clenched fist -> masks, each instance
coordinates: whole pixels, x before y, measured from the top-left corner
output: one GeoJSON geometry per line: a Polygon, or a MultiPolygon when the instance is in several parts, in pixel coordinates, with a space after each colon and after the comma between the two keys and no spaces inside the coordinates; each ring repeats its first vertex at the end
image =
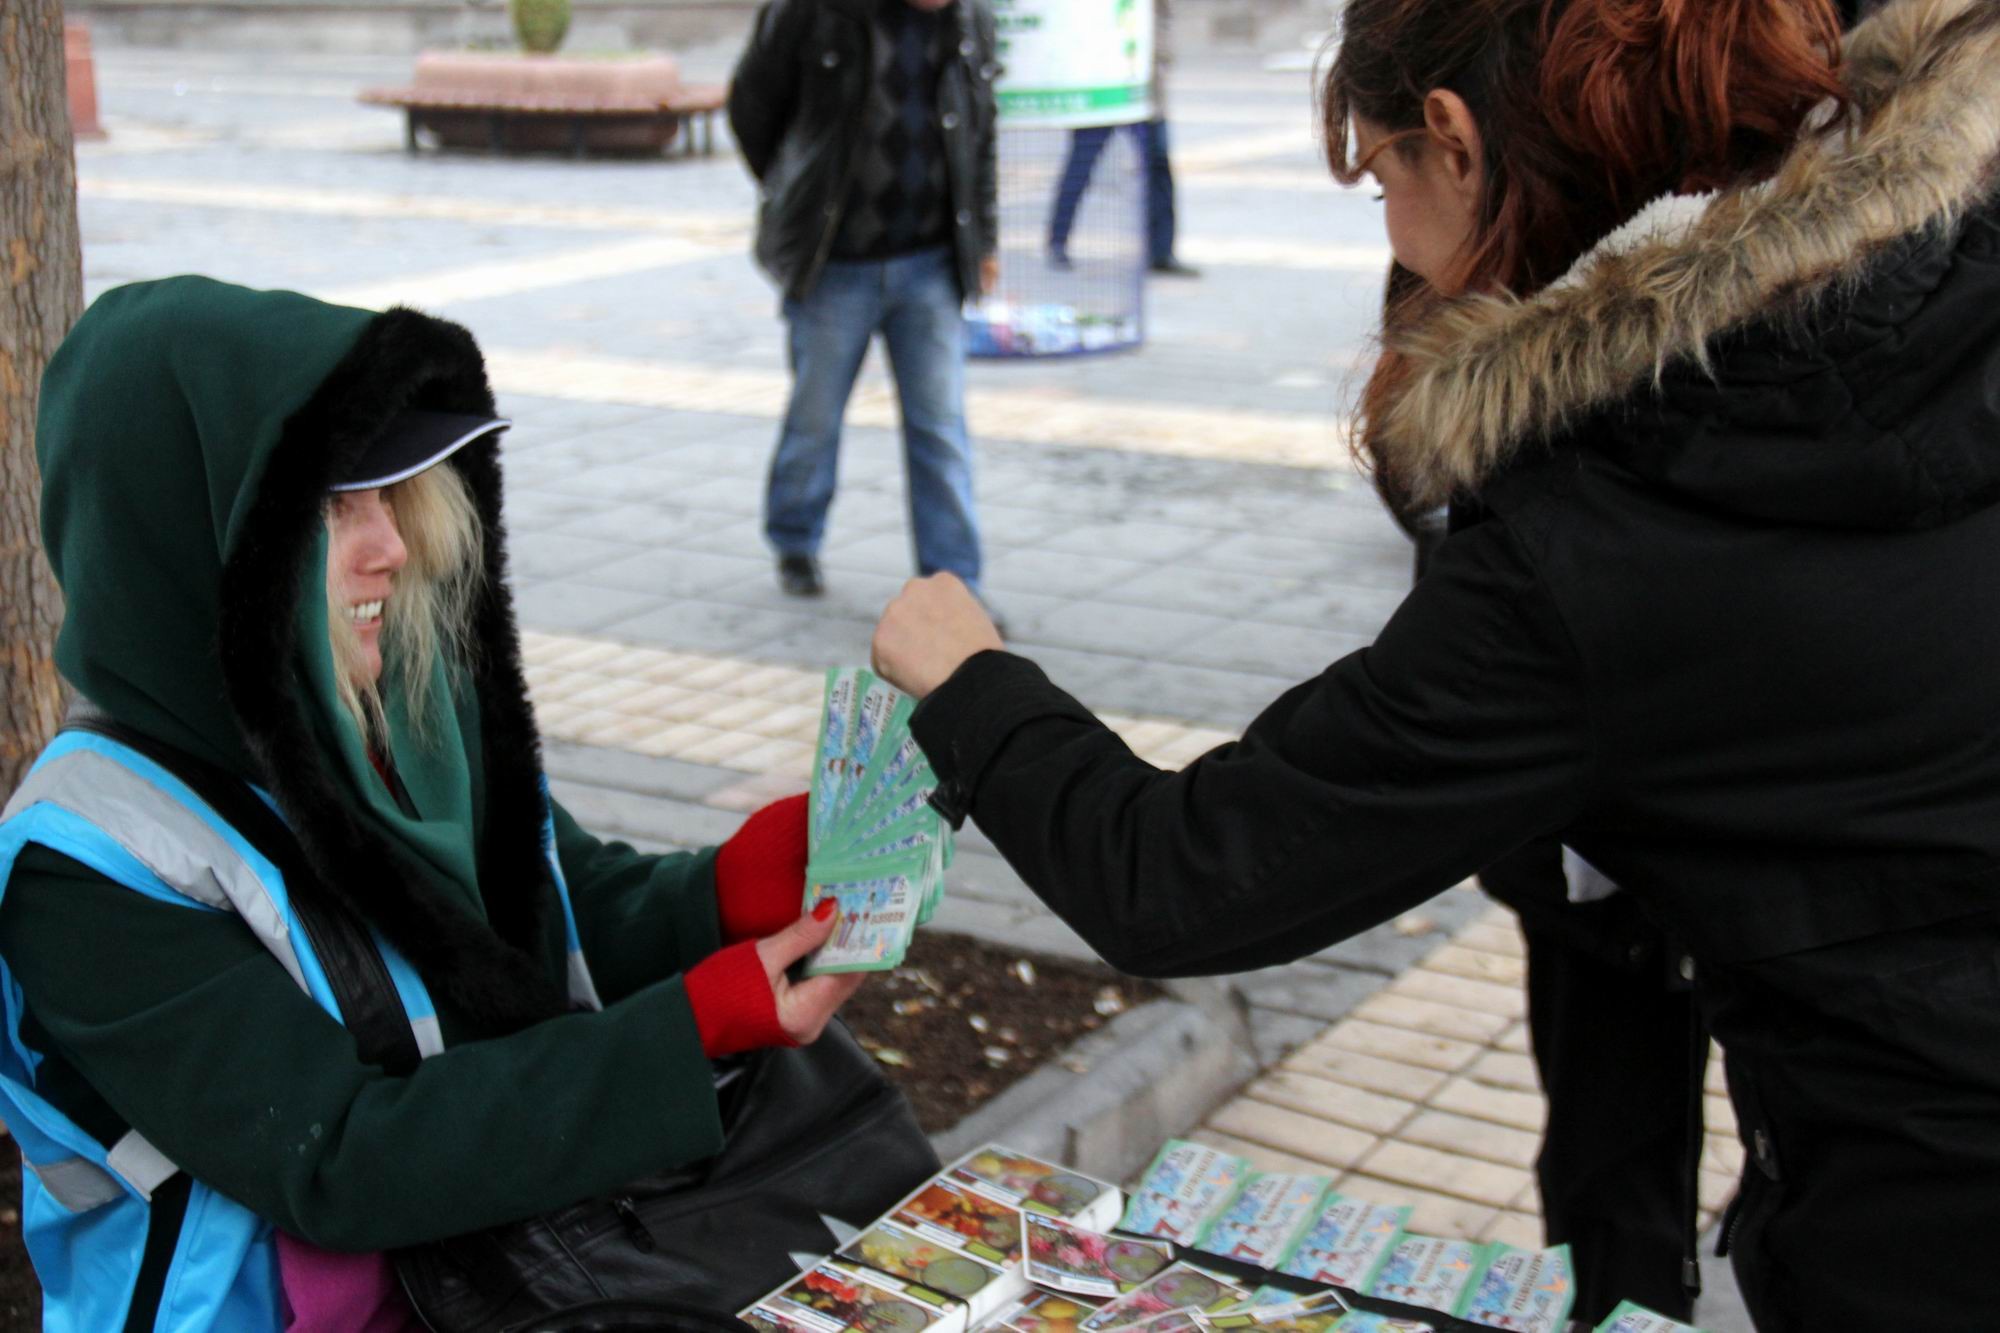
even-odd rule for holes
{"type": "Polygon", "coordinates": [[[888,606],[875,629],[872,650],[874,671],[903,691],[921,700],[948,679],[966,659],[981,651],[1005,646],[989,614],[965,584],[953,574],[944,573],[910,581],[888,606]]]}

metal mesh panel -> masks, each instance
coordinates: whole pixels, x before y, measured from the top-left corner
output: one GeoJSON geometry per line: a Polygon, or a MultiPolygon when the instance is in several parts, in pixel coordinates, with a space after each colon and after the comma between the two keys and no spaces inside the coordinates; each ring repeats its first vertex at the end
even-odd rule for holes
{"type": "Polygon", "coordinates": [[[1130,348],[1143,341],[1145,263],[1144,166],[1137,126],[1074,130],[1036,127],[1002,128],[997,145],[1000,275],[997,292],[968,309],[971,355],[983,357],[1062,356],[1130,348]]]}

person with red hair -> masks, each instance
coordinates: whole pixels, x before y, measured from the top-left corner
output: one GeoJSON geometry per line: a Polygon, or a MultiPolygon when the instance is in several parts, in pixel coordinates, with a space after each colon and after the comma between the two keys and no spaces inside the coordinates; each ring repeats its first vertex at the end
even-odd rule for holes
{"type": "Polygon", "coordinates": [[[1400,277],[1359,414],[1358,443],[1385,501],[1402,516],[1453,504],[1463,518],[1376,641],[1278,698],[1236,741],[1173,773],[1152,768],[1028,660],[1006,652],[974,599],[947,577],[912,582],[876,628],[877,669],[924,700],[911,727],[938,769],[943,802],[971,815],[1037,893],[1113,964],[1153,976],[1239,971],[1292,960],[1381,922],[1537,839],[1559,839],[1687,949],[1696,1007],[1723,1048],[1747,1164],[1723,1237],[1760,1330],[1991,1325],[1985,1254],[2000,1226],[2000,551],[2000,2],[1889,0],[1843,40],[1833,0],[1349,0],[1322,104],[1335,175],[1379,182],[1400,277]]]}

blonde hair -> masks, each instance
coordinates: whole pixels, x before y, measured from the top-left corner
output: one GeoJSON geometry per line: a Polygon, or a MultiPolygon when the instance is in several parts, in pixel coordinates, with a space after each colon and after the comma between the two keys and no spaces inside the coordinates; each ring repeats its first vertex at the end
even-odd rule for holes
{"type": "Polygon", "coordinates": [[[409,556],[385,605],[382,642],[383,680],[371,679],[363,666],[363,650],[350,621],[331,606],[327,617],[338,700],[365,738],[380,738],[388,734],[380,687],[389,678],[402,693],[403,710],[420,737],[427,734],[433,708],[448,706],[448,700],[433,698],[433,670],[441,658],[449,672],[463,668],[472,658],[471,613],[483,579],[483,526],[468,488],[455,467],[443,463],[387,488],[384,493],[409,556]]]}

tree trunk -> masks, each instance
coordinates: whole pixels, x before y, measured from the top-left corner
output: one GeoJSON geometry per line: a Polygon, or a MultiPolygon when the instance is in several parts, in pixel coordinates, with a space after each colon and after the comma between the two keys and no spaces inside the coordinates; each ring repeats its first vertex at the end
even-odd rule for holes
{"type": "Polygon", "coordinates": [[[65,700],[52,657],[62,614],[62,599],[40,547],[38,529],[39,476],[33,448],[41,375],[48,358],[82,311],[82,278],[71,126],[66,99],[65,52],[60,0],[6,0],[0,7],[0,219],[0,800],[10,793],[60,722],[65,700]]]}

